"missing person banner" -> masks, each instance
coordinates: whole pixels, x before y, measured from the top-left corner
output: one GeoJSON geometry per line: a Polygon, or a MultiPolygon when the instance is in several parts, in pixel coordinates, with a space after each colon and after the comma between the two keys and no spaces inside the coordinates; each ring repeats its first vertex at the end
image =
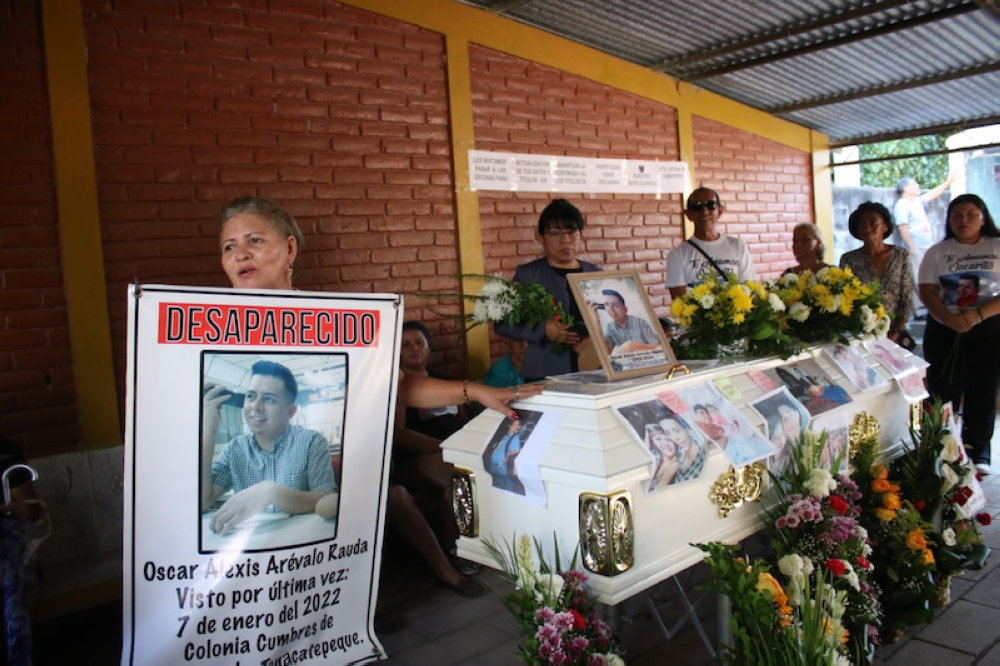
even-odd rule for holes
{"type": "Polygon", "coordinates": [[[397,380],[401,304],[395,295],[263,292],[160,286],[130,286],[126,404],[123,664],[263,665],[364,663],[384,657],[373,629],[397,380]]]}

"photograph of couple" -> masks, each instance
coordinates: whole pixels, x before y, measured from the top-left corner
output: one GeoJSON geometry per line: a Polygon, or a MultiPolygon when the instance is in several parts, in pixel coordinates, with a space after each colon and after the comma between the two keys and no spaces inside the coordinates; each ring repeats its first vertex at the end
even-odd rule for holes
{"type": "Polygon", "coordinates": [[[659,399],[646,399],[636,402],[618,405],[613,409],[629,427],[629,431],[642,445],[652,460],[650,479],[646,489],[649,494],[671,486],[699,478],[703,472],[708,453],[705,439],[681,417],[665,406],[659,399]]]}

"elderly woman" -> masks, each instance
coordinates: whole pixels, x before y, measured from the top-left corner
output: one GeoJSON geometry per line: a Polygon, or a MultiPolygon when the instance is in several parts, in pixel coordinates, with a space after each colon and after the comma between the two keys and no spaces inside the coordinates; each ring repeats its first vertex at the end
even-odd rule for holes
{"type": "Polygon", "coordinates": [[[952,199],[948,209],[945,239],[928,250],[921,265],[919,279],[920,296],[930,311],[924,341],[925,358],[930,364],[927,373],[928,387],[932,396],[961,405],[964,444],[971,448],[971,457],[980,474],[990,474],[991,442],[996,414],[996,399],[1000,385],[1000,356],[996,352],[996,341],[1000,333],[1000,247],[1000,233],[983,200],[970,193],[952,199]]]}
{"type": "Polygon", "coordinates": [[[829,265],[824,262],[825,246],[819,235],[816,225],[808,222],[797,224],[793,231],[792,248],[797,264],[789,268],[785,272],[799,274],[808,271],[815,273],[829,265]]]}
{"type": "MultiPolygon", "coordinates": [[[[279,204],[265,199],[248,197],[232,201],[222,209],[219,220],[219,237],[222,267],[234,288],[265,290],[291,290],[294,264],[304,244],[304,237],[294,217],[279,204]]],[[[512,400],[537,394],[542,387],[531,386],[497,389],[473,383],[441,380],[414,376],[403,378],[404,373],[400,371],[401,382],[397,414],[406,406],[422,408],[435,408],[474,400],[516,418],[507,405],[512,400]]],[[[396,485],[390,488],[388,517],[406,539],[427,561],[440,585],[466,596],[480,596],[484,590],[479,584],[462,576],[449,562],[425,519],[404,487],[396,485]]],[[[316,511],[322,515],[335,515],[336,507],[317,504],[316,511]]],[[[328,502],[336,502],[338,497],[335,493],[328,502]]]]}
{"type": "Polygon", "coordinates": [[[885,310],[892,318],[888,338],[897,341],[907,322],[913,305],[914,281],[908,252],[904,249],[884,242],[892,233],[894,226],[891,214],[885,206],[876,202],[864,202],[849,216],[849,230],[851,235],[863,242],[863,247],[844,254],[840,262],[841,268],[849,268],[863,282],[868,283],[878,280],[880,297],[885,310]]]}

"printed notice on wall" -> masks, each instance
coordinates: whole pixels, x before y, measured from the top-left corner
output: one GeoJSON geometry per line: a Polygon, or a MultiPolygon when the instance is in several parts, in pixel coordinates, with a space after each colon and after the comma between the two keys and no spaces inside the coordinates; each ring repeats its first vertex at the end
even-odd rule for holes
{"type": "Polygon", "coordinates": [[[122,664],[284,665],[361,663],[385,658],[373,628],[397,379],[401,308],[395,295],[241,291],[154,286],[130,287],[125,461],[124,608],[122,664]]]}
{"type": "Polygon", "coordinates": [[[687,165],[683,162],[586,158],[494,152],[471,150],[469,154],[470,184],[472,190],[522,191],[527,192],[618,193],[674,194],[684,192],[687,175],[687,165]]]}

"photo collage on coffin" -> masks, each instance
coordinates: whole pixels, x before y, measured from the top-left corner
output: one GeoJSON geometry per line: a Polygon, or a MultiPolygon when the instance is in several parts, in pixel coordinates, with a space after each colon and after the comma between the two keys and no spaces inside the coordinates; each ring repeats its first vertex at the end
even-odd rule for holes
{"type": "Polygon", "coordinates": [[[871,355],[892,374],[905,398],[913,404],[930,396],[918,371],[929,366],[925,360],[918,356],[910,354],[898,345],[887,339],[878,339],[865,342],[865,347],[871,355]]]}
{"type": "Polygon", "coordinates": [[[635,440],[641,444],[650,458],[650,479],[645,488],[647,494],[662,491],[666,488],[699,478],[703,472],[708,454],[708,442],[698,430],[692,427],[691,423],[671,409],[658,398],[645,398],[637,401],[615,405],[614,412],[625,425],[635,440]]]}

